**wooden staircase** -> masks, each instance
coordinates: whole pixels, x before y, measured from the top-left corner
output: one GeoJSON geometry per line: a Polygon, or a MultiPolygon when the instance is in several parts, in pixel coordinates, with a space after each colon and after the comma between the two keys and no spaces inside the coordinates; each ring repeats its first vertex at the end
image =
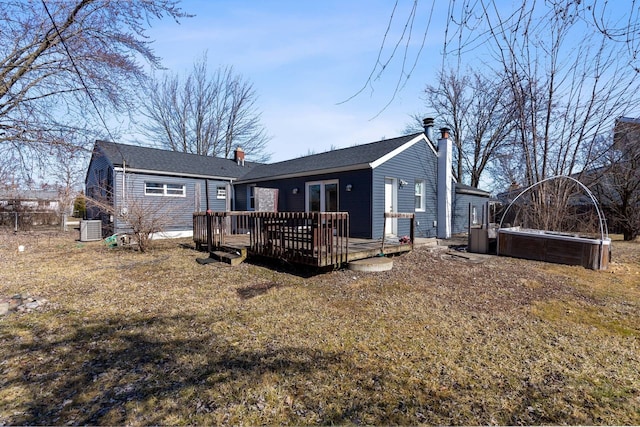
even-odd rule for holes
{"type": "Polygon", "coordinates": [[[210,256],[215,259],[222,262],[235,266],[243,262],[247,257],[247,248],[242,248],[227,246],[222,246],[218,251],[211,252],[210,256]]]}
{"type": "Polygon", "coordinates": [[[245,247],[222,246],[217,250],[210,253],[208,258],[196,258],[197,262],[202,265],[209,264],[217,261],[220,262],[224,262],[233,266],[235,266],[243,262],[247,257],[247,251],[245,247]]]}

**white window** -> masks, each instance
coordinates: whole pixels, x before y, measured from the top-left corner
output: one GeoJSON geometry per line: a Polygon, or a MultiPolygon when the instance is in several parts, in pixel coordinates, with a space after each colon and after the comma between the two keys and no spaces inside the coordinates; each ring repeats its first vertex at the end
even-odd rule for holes
{"type": "Polygon", "coordinates": [[[425,180],[416,180],[414,188],[415,200],[415,211],[424,212],[425,210],[425,180]]]}
{"type": "Polygon", "coordinates": [[[338,181],[320,181],[306,183],[306,212],[338,212],[338,181]]]}
{"type": "Polygon", "coordinates": [[[186,193],[186,189],[184,184],[159,183],[155,182],[145,182],[145,195],[171,196],[176,197],[185,197],[186,193]]]}
{"type": "Polygon", "coordinates": [[[218,186],[217,189],[216,195],[217,199],[226,199],[226,187],[224,186],[218,186]]]}

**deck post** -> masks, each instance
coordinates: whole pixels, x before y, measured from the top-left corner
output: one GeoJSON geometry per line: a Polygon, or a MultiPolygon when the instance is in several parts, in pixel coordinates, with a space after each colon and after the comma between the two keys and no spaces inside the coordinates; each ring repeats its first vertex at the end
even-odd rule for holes
{"type": "Polygon", "coordinates": [[[207,250],[208,252],[212,252],[212,237],[213,239],[212,230],[212,211],[207,209],[206,214],[206,218],[207,240],[207,250]]]}
{"type": "Polygon", "coordinates": [[[383,227],[382,240],[381,249],[381,253],[384,253],[385,240],[386,232],[387,214],[386,212],[384,215],[383,227]]]}
{"type": "Polygon", "coordinates": [[[410,240],[411,248],[412,250],[414,249],[414,245],[415,227],[415,215],[410,218],[410,240]]]}

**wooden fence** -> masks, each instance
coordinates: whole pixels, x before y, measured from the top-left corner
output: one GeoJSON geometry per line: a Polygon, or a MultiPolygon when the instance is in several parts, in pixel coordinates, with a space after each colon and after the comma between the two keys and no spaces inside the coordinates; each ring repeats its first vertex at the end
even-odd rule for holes
{"type": "Polygon", "coordinates": [[[251,254],[281,259],[292,262],[320,267],[343,264],[348,261],[349,219],[347,212],[249,212],[229,211],[231,212],[197,212],[193,214],[193,237],[197,246],[205,246],[209,251],[229,245],[235,236],[248,236],[248,250],[251,254]]]}

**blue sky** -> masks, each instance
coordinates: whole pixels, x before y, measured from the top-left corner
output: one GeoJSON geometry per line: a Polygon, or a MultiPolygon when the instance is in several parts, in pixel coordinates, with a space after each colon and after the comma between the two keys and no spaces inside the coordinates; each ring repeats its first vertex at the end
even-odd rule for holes
{"type": "MultiPolygon", "coordinates": [[[[272,139],[267,150],[272,154],[271,161],[281,161],[336,147],[340,148],[401,135],[410,122],[412,114],[425,112],[422,92],[426,84],[433,84],[442,63],[441,57],[447,2],[437,5],[420,60],[411,77],[389,106],[384,107],[392,98],[400,73],[398,59],[367,89],[351,100],[341,103],[357,93],[365,84],[374,66],[394,5],[390,0],[255,1],[245,0],[227,1],[185,0],[181,4],[185,11],[197,15],[178,24],[170,20],[156,21],[148,33],[165,67],[173,72],[185,73],[207,51],[210,69],[230,65],[253,85],[258,97],[258,107],[262,112],[262,121],[272,139]]],[[[432,6],[431,2],[422,2],[419,21],[409,52],[409,59],[413,60],[420,45],[432,6]]],[[[412,1],[400,1],[396,22],[388,37],[389,47],[398,40],[412,1]]]]}

